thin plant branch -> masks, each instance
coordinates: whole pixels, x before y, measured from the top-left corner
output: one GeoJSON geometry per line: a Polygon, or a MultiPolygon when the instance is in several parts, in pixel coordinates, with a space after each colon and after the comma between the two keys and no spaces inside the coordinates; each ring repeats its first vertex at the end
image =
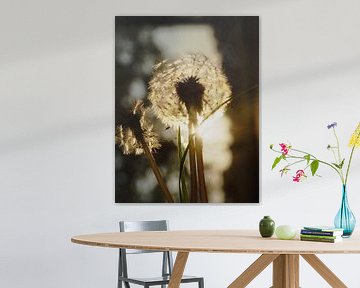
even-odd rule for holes
{"type": "Polygon", "coordinates": [[[188,139],[189,144],[189,152],[190,174],[190,202],[196,203],[198,200],[198,181],[196,163],[196,157],[195,140],[193,136],[195,131],[195,126],[197,122],[196,117],[196,110],[192,109],[189,109],[188,139]]]}
{"type": "Polygon", "coordinates": [[[200,202],[202,203],[206,203],[208,202],[208,198],[204,172],[203,153],[203,143],[201,137],[198,135],[195,136],[196,156],[197,166],[198,178],[199,190],[200,202]]]}
{"type": "Polygon", "coordinates": [[[139,137],[141,138],[139,140],[141,144],[144,151],[145,155],[147,158],[157,180],[163,194],[167,202],[172,203],[174,203],[174,200],[171,194],[168,189],[160,170],[152,154],[143,137],[139,137]]]}

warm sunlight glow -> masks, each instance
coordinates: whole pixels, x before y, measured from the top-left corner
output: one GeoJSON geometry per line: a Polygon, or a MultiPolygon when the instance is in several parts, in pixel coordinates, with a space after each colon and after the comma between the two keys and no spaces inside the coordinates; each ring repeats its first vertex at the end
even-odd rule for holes
{"type": "Polygon", "coordinates": [[[233,141],[233,137],[231,134],[231,123],[228,117],[226,117],[220,110],[207,120],[199,127],[198,132],[202,138],[204,143],[204,159],[206,170],[206,182],[213,188],[209,192],[209,198],[213,202],[223,202],[225,197],[223,189],[223,173],[230,167],[232,160],[232,154],[230,148],[233,141]]]}
{"type": "MultiPolygon", "coordinates": [[[[225,197],[223,189],[223,173],[230,167],[232,160],[232,155],[230,147],[233,142],[233,137],[231,134],[231,122],[227,116],[222,111],[218,111],[198,127],[197,133],[202,139],[204,144],[203,149],[204,162],[206,171],[205,175],[208,186],[212,188],[208,190],[209,195],[208,195],[210,202],[217,203],[223,202],[225,197]]],[[[185,125],[180,127],[181,129],[181,134],[184,150],[187,145],[188,130],[185,125]]],[[[201,123],[202,119],[199,119],[199,123],[201,123]]]]}
{"type": "Polygon", "coordinates": [[[211,135],[215,136],[213,131],[216,126],[218,126],[218,123],[223,116],[224,118],[224,114],[223,111],[220,111],[216,112],[206,120],[203,123],[202,122],[204,120],[200,119],[199,118],[199,123],[202,123],[200,126],[199,126],[197,130],[197,134],[201,136],[204,140],[204,138],[207,139],[209,138],[209,135],[211,135]]]}

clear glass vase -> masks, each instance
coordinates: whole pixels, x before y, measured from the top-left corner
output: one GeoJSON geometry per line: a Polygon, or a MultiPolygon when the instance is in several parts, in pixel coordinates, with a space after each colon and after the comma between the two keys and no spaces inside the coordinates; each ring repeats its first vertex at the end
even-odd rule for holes
{"type": "Polygon", "coordinates": [[[343,185],[342,190],[342,199],[340,208],[335,218],[334,223],[335,227],[344,229],[343,233],[343,237],[350,237],[353,232],[355,227],[356,221],[355,217],[350,208],[348,202],[347,192],[347,188],[346,185],[343,185]]]}

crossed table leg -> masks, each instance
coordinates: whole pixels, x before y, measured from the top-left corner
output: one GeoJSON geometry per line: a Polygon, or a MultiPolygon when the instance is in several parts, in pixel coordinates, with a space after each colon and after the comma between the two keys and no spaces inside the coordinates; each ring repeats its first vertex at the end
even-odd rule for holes
{"type": "MultiPolygon", "coordinates": [[[[266,268],[269,264],[273,263],[273,284],[272,288],[299,288],[299,254],[263,254],[254,262],[236,279],[227,288],[244,288],[266,268]]],[[[338,288],[346,288],[347,286],[314,254],[300,254],[324,279],[331,287],[338,288]]],[[[189,253],[190,252],[178,252],[174,266],[172,276],[168,288],[178,288],[183,274],[189,253]]]]}

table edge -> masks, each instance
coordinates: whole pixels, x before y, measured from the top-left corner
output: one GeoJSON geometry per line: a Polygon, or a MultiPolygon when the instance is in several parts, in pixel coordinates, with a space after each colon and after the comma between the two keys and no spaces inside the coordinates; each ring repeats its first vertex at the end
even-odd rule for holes
{"type": "MultiPolygon", "coordinates": [[[[276,250],[272,251],[259,249],[221,249],[193,248],[189,249],[177,247],[165,246],[142,245],[136,244],[120,244],[106,243],[94,241],[75,239],[82,235],[71,237],[71,242],[75,244],[97,247],[105,248],[128,249],[159,251],[183,252],[196,253],[208,253],[243,254],[291,254],[295,255],[310,254],[360,254],[360,250],[350,251],[345,250],[341,251],[318,250],[314,251],[308,250],[276,250]]],[[[324,243],[327,245],[337,245],[332,243],[324,243]]]]}

